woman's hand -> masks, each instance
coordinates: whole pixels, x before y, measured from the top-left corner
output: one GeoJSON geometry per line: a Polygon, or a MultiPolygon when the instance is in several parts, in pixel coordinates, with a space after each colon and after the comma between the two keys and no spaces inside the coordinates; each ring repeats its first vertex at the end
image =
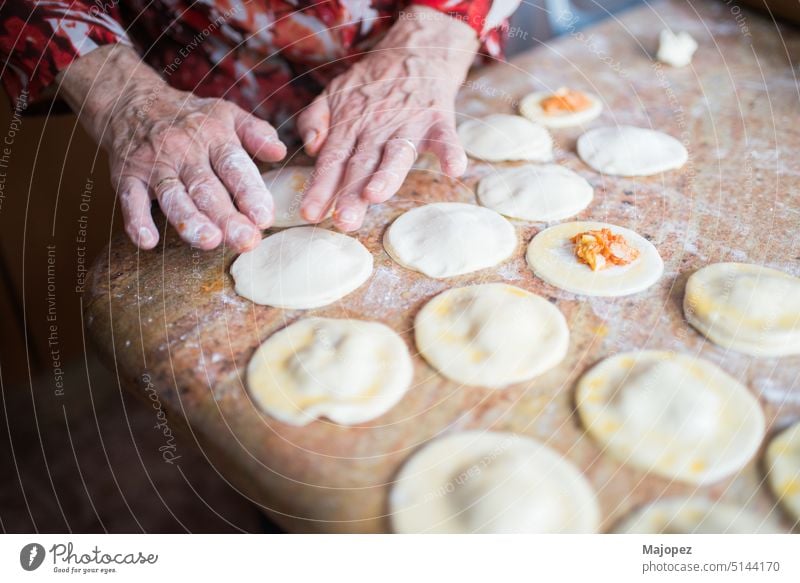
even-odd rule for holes
{"type": "Polygon", "coordinates": [[[224,100],[200,98],[171,88],[130,49],[121,45],[98,49],[77,60],[62,74],[61,87],[90,134],[108,150],[113,184],[119,197],[126,231],[133,242],[143,249],[151,249],[158,241],[158,231],[150,213],[150,200],[155,197],[168,220],[186,242],[201,249],[212,249],[223,241],[237,251],[249,250],[261,240],[260,231],[274,221],[272,199],[251,156],[263,161],[278,161],[287,151],[270,125],[224,100]]]}
{"type": "Polygon", "coordinates": [[[315,222],[323,219],[331,205],[335,204],[334,222],[338,228],[347,231],[357,229],[362,223],[368,204],[386,201],[397,192],[415,160],[417,151],[431,151],[438,157],[445,174],[458,177],[466,170],[467,159],[455,132],[454,113],[455,96],[468,71],[478,46],[477,34],[466,24],[433,9],[415,6],[404,12],[383,40],[376,48],[346,72],[334,80],[298,119],[298,127],[308,153],[318,156],[315,172],[303,201],[302,212],[306,219],[315,222]]]}

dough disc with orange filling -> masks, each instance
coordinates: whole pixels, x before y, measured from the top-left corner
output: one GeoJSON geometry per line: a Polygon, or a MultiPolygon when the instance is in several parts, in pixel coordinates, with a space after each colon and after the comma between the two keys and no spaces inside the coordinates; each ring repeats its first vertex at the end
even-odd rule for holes
{"type": "Polygon", "coordinates": [[[770,487],[775,495],[790,513],[795,521],[800,521],[800,421],[785,429],[772,439],[766,451],[766,460],[767,476],[770,487]]]}
{"type": "Polygon", "coordinates": [[[247,369],[247,385],[254,402],[269,415],[288,424],[303,425],[324,416],[339,424],[348,425],[369,421],[385,413],[401,399],[409,387],[413,376],[413,365],[406,345],[394,331],[380,323],[348,319],[308,318],[290,325],[269,337],[253,355],[247,369]]]}
{"type": "Polygon", "coordinates": [[[600,513],[595,495],[587,481],[578,469],[555,451],[528,437],[510,433],[467,431],[448,435],[430,442],[413,455],[399,473],[389,496],[389,503],[393,530],[398,533],[427,533],[448,534],[471,533],[594,533],[599,527],[600,513]]]}
{"type": "Polygon", "coordinates": [[[422,308],[415,319],[415,336],[417,347],[424,358],[445,376],[463,384],[497,388],[528,380],[556,366],[566,356],[569,340],[569,331],[563,314],[552,304],[545,299],[520,288],[502,283],[491,283],[448,290],[435,297],[422,308]]]}
{"type": "Polygon", "coordinates": [[[527,261],[534,274],[550,284],[570,292],[583,295],[612,297],[633,294],[644,290],[656,283],[663,271],[663,262],[655,247],[648,241],[629,229],[604,223],[579,221],[560,224],[541,231],[532,240],[527,249],[527,261]],[[623,265],[612,265],[595,271],[576,257],[572,238],[578,233],[609,228],[615,235],[622,235],[629,246],[638,251],[638,256],[630,263],[623,265]]]}
{"type": "Polygon", "coordinates": [[[762,534],[782,532],[774,520],[757,515],[745,509],[722,502],[699,498],[685,499],[672,498],[656,501],[635,511],[618,524],[614,529],[614,533],[631,534],[762,534]]]}
{"type": "Polygon", "coordinates": [[[765,420],[758,402],[743,385],[708,361],[672,352],[644,351],[620,354],[602,361],[585,374],[578,383],[576,398],[578,412],[587,430],[607,452],[622,462],[673,480],[694,484],[710,484],[741,470],[757,451],[764,435],[765,420]]]}
{"type": "Polygon", "coordinates": [[[688,279],[684,299],[684,313],[687,321],[705,336],[720,346],[755,356],[772,357],[800,354],[800,279],[784,272],[759,265],[739,263],[719,263],[704,267],[696,272],[688,279]]]}
{"type": "Polygon", "coordinates": [[[519,110],[523,116],[532,121],[550,128],[560,128],[583,125],[593,120],[599,116],[603,108],[601,101],[597,96],[581,92],[581,96],[586,99],[586,107],[576,111],[564,110],[560,111],[546,110],[542,106],[542,102],[558,94],[548,91],[539,91],[527,95],[520,101],[519,110]]]}

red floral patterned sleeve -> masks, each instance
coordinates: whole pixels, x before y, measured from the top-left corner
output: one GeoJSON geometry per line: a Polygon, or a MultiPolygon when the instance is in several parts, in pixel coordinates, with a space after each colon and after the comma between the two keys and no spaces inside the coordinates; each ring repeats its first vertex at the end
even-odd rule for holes
{"type": "Polygon", "coordinates": [[[12,101],[16,101],[24,92],[26,101],[34,102],[40,99],[54,80],[57,74],[74,60],[88,53],[99,46],[116,43],[130,44],[124,29],[115,18],[116,2],[108,2],[81,0],[5,0],[0,7],[0,54],[1,62],[0,78],[5,89],[12,101]]]}
{"type": "Polygon", "coordinates": [[[520,0],[410,0],[410,5],[423,5],[445,13],[466,23],[478,33],[483,45],[483,51],[489,55],[496,58],[502,57],[503,26],[506,26],[507,20],[520,4],[520,0]]]}

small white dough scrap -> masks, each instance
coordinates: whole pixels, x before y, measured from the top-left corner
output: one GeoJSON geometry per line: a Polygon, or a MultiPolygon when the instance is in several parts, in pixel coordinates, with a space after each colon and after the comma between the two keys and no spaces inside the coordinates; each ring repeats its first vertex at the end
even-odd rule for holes
{"type": "Polygon", "coordinates": [[[600,513],[594,492],[579,470],[555,451],[528,437],[510,433],[466,431],[448,435],[430,442],[414,454],[402,468],[390,493],[390,510],[393,530],[398,533],[427,533],[448,534],[471,533],[595,533],[599,527],[600,513]]]}
{"type": "Polygon", "coordinates": [[[688,152],[681,142],[669,135],[653,130],[624,125],[611,127],[602,127],[590,130],[579,137],[577,144],[578,155],[589,166],[601,174],[624,176],[649,176],[682,167],[688,161],[688,152]]]}
{"type": "Polygon", "coordinates": [[[785,429],[772,439],[767,449],[765,463],[767,470],[767,478],[772,492],[790,514],[794,521],[800,521],[800,421],[785,429]]]}
{"type": "Polygon", "coordinates": [[[681,32],[677,34],[668,29],[663,29],[660,34],[657,55],[657,60],[674,67],[683,67],[690,64],[693,56],[698,47],[698,45],[694,38],[687,32],[681,32]]]}
{"type": "Polygon", "coordinates": [[[387,230],[383,242],[387,252],[398,264],[433,278],[445,278],[464,274],[495,266],[510,257],[518,246],[518,239],[513,226],[497,212],[475,205],[462,203],[434,203],[414,208],[398,217],[387,230]]]}
{"type": "Polygon", "coordinates": [[[705,336],[720,346],[750,355],[762,357],[775,357],[800,354],[800,279],[784,272],[759,265],[739,263],[717,263],[702,268],[688,278],[684,299],[684,314],[688,322],[705,336]]]}
{"type": "Polygon", "coordinates": [[[415,340],[421,355],[446,378],[468,385],[501,388],[511,384],[528,380],[549,370],[561,362],[567,353],[569,342],[569,332],[565,318],[558,308],[545,299],[520,288],[502,283],[492,283],[452,289],[441,293],[425,305],[415,317],[415,340]]]}
{"type": "Polygon", "coordinates": [[[272,335],[254,353],[247,370],[247,383],[250,394],[259,408],[274,418],[292,425],[305,425],[320,417],[325,417],[338,424],[351,425],[372,420],[387,412],[401,399],[409,387],[413,376],[413,365],[406,345],[396,333],[383,324],[351,319],[309,318],[294,323],[272,335]]]}
{"type": "Polygon", "coordinates": [[[584,94],[592,104],[588,108],[580,111],[566,111],[555,114],[545,112],[541,105],[542,101],[552,96],[554,92],[546,91],[532,92],[521,99],[519,106],[520,113],[531,121],[553,129],[585,125],[599,116],[603,109],[602,103],[596,95],[585,93],[584,94]]]}
{"type": "Polygon", "coordinates": [[[589,205],[593,197],[593,188],[584,178],[567,168],[553,164],[539,165],[526,164],[518,167],[501,168],[481,179],[478,185],[477,194],[481,204],[506,216],[523,220],[549,222],[563,219],[577,214],[589,205]]]}
{"type": "Polygon", "coordinates": [[[458,126],[458,136],[467,154],[471,157],[489,162],[517,161],[549,162],[553,160],[553,139],[545,128],[519,116],[504,114],[493,114],[481,119],[465,121],[458,126]]]}
{"type": "Polygon", "coordinates": [[[581,295],[611,297],[628,295],[640,292],[655,284],[663,273],[663,262],[655,247],[643,237],[628,229],[606,223],[592,222],[571,222],[557,225],[541,231],[531,240],[527,252],[527,261],[534,274],[553,286],[581,295]],[[639,251],[639,256],[627,265],[615,265],[595,271],[577,259],[571,239],[579,233],[607,228],[615,234],[623,236],[629,246],[639,251]]]}
{"type": "Polygon", "coordinates": [[[287,166],[264,173],[262,177],[272,197],[274,204],[274,221],[272,226],[280,228],[305,225],[310,224],[300,215],[301,202],[307,188],[309,179],[314,171],[314,167],[294,166],[287,166]]]}
{"type": "Polygon", "coordinates": [[[614,533],[629,534],[766,534],[783,532],[774,520],[766,519],[742,508],[726,503],[699,498],[685,499],[670,498],[656,501],[635,511],[619,523],[614,529],[614,533]]]}
{"type": "Polygon", "coordinates": [[[233,262],[230,272],[234,279],[236,293],[258,304],[287,309],[308,309],[327,305],[354,291],[370,277],[373,269],[373,257],[358,240],[348,236],[315,227],[308,226],[288,229],[264,238],[256,248],[242,254],[233,262]]]}
{"type": "Polygon", "coordinates": [[[708,361],[677,353],[654,351],[643,351],[620,354],[602,361],[583,376],[578,383],[576,396],[578,412],[588,432],[612,455],[620,461],[673,480],[700,485],[712,483],[741,470],[758,450],[764,434],[765,420],[758,402],[743,385],[708,361]]]}

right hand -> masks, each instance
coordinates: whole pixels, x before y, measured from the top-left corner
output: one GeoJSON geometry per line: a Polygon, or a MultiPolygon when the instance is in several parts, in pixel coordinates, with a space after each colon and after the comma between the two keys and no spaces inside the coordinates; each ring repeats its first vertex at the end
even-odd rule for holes
{"type": "Polygon", "coordinates": [[[187,243],[201,249],[213,249],[223,242],[239,253],[255,247],[261,239],[260,230],[271,226],[274,216],[272,199],[251,156],[263,161],[275,162],[285,157],[286,149],[270,124],[247,113],[232,103],[221,99],[203,98],[171,88],[128,47],[114,46],[100,48],[77,60],[61,73],[62,89],[89,133],[108,150],[112,180],[119,199],[127,234],[141,249],[151,249],[158,243],[158,232],[150,211],[150,200],[155,197],[170,223],[187,243]]]}

